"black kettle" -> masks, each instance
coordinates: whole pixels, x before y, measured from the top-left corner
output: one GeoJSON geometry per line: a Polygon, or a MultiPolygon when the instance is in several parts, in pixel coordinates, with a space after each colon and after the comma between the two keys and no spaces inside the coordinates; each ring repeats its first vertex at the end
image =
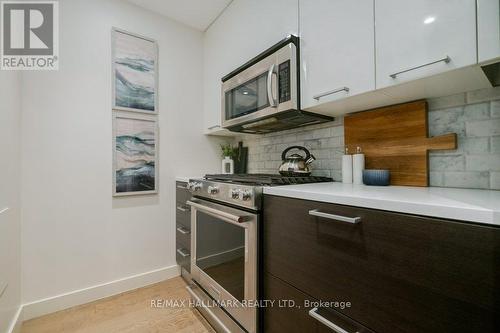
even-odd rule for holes
{"type": "Polygon", "coordinates": [[[292,146],[285,149],[282,153],[282,163],[279,169],[279,173],[284,176],[309,176],[311,173],[311,169],[310,164],[316,159],[305,147],[299,146],[292,146]],[[305,157],[296,153],[291,155],[287,157],[287,153],[292,149],[296,149],[301,150],[305,153],[305,157]]]}

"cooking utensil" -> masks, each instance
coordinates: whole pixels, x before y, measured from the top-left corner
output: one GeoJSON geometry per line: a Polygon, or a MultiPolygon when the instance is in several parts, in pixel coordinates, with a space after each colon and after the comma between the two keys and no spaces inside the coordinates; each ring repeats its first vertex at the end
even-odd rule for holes
{"type": "Polygon", "coordinates": [[[286,176],[307,176],[311,174],[311,170],[310,165],[316,158],[304,147],[300,146],[292,146],[285,149],[282,154],[282,163],[279,169],[279,174],[286,176]],[[305,157],[296,153],[289,156],[286,155],[291,149],[296,149],[301,150],[305,153],[305,157]]]}

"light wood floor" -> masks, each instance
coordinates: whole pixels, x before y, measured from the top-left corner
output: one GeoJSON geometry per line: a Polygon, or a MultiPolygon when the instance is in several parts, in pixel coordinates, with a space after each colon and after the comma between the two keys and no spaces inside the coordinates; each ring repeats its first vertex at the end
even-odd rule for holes
{"type": "Polygon", "coordinates": [[[177,308],[167,307],[155,308],[151,306],[151,300],[186,300],[190,298],[185,286],[185,281],[178,277],[160,283],[93,302],[30,320],[23,323],[21,333],[111,333],[168,332],[191,333],[214,332],[209,325],[197,311],[186,306],[177,308]]]}

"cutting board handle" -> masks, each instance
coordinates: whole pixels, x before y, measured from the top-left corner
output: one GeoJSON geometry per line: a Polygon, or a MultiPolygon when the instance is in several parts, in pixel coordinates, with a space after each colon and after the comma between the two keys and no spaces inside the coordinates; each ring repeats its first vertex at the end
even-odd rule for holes
{"type": "Polygon", "coordinates": [[[428,138],[428,149],[431,150],[452,150],[457,149],[457,135],[454,133],[451,133],[447,134],[434,137],[428,138]]]}

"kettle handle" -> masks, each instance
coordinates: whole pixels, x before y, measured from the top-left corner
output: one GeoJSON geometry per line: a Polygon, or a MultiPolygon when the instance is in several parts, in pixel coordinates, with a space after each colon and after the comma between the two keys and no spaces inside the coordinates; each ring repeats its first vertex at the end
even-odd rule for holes
{"type": "Polygon", "coordinates": [[[282,161],[285,161],[286,159],[286,155],[290,150],[294,149],[298,149],[304,151],[306,154],[305,160],[308,161],[311,156],[310,152],[304,147],[300,146],[293,146],[286,148],[282,153],[282,161]]]}

